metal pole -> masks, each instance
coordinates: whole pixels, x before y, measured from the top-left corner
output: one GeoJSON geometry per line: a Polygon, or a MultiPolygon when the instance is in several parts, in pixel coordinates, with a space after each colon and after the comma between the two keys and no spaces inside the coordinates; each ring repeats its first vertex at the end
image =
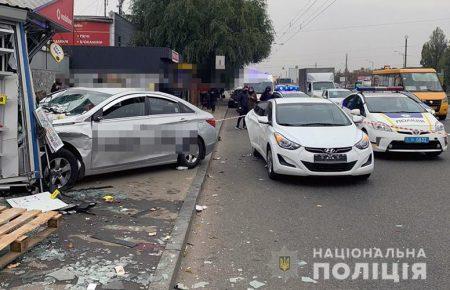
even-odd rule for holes
{"type": "Polygon", "coordinates": [[[404,68],[408,67],[407,66],[407,62],[408,46],[408,36],[405,36],[405,45],[404,60],[404,68]]]}
{"type": "Polygon", "coordinates": [[[106,19],[107,13],[107,0],[104,0],[104,16],[106,19]]]}

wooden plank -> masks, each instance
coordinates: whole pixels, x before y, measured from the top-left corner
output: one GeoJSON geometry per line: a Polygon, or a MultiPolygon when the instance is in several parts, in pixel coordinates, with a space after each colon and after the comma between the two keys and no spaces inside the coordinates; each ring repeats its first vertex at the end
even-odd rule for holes
{"type": "Polygon", "coordinates": [[[60,214],[57,215],[48,221],[48,227],[54,228],[58,228],[59,226],[62,215],[60,214]]]}
{"type": "Polygon", "coordinates": [[[21,252],[9,252],[0,257],[0,269],[4,268],[6,266],[25,253],[37,244],[47,238],[48,236],[57,231],[57,228],[46,228],[46,229],[38,233],[35,237],[31,237],[27,239],[27,248],[25,249],[21,252]]]}
{"type": "Polygon", "coordinates": [[[1,212],[6,209],[6,206],[0,206],[0,212],[1,212]]]}
{"type": "Polygon", "coordinates": [[[32,220],[34,218],[42,212],[39,210],[31,210],[24,213],[20,216],[6,224],[2,226],[0,226],[0,236],[4,234],[8,233],[13,230],[32,220]]]}
{"type": "Polygon", "coordinates": [[[20,237],[29,232],[48,222],[51,218],[55,217],[58,213],[54,211],[50,211],[45,213],[41,213],[38,217],[14,231],[1,237],[0,238],[0,251],[7,247],[10,244],[20,237]]]}
{"type": "Polygon", "coordinates": [[[26,211],[26,209],[14,208],[10,208],[0,213],[0,225],[2,225],[8,222],[12,219],[18,216],[22,213],[26,211]]]}
{"type": "Polygon", "coordinates": [[[28,247],[28,237],[26,236],[22,236],[21,238],[20,236],[17,240],[10,244],[10,251],[13,252],[25,252],[28,247]]]}

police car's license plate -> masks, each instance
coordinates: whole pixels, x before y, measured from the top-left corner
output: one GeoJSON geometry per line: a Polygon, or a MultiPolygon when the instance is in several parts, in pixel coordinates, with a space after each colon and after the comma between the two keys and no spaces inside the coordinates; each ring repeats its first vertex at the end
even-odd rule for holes
{"type": "Polygon", "coordinates": [[[427,137],[405,137],[404,142],[407,143],[429,143],[429,138],[427,137]]]}
{"type": "Polygon", "coordinates": [[[314,162],[318,163],[325,162],[346,162],[347,160],[347,156],[344,154],[315,154],[314,157],[314,162]]]}

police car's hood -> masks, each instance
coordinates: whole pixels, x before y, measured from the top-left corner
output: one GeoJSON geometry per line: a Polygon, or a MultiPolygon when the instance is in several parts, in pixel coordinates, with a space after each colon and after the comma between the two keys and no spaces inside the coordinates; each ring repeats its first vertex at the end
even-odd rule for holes
{"type": "Polygon", "coordinates": [[[372,113],[370,117],[371,120],[377,122],[382,122],[388,125],[395,127],[409,129],[417,129],[426,131],[430,131],[434,130],[435,126],[438,121],[432,114],[428,113],[372,113]]]}
{"type": "Polygon", "coordinates": [[[299,144],[304,147],[321,148],[337,148],[354,146],[356,143],[360,141],[363,136],[362,131],[352,124],[351,126],[321,127],[281,127],[275,128],[278,132],[290,140],[299,144]]]}

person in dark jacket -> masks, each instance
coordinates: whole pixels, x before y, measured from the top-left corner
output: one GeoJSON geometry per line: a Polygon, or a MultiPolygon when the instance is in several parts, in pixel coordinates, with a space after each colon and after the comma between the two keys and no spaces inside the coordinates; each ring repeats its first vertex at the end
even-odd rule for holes
{"type": "Polygon", "coordinates": [[[270,86],[267,86],[263,94],[261,95],[260,100],[261,101],[267,101],[273,98],[272,89],[270,86]]]}
{"type": "Polygon", "coordinates": [[[244,130],[246,128],[245,117],[249,110],[249,90],[248,86],[245,86],[243,90],[241,92],[239,96],[239,101],[238,99],[239,105],[238,112],[240,116],[237,121],[236,129],[240,129],[240,125],[241,119],[243,122],[243,126],[244,130]]]}
{"type": "Polygon", "coordinates": [[[209,107],[212,111],[214,114],[216,107],[216,106],[219,96],[220,93],[219,92],[216,88],[211,88],[209,92],[209,107]]]}

